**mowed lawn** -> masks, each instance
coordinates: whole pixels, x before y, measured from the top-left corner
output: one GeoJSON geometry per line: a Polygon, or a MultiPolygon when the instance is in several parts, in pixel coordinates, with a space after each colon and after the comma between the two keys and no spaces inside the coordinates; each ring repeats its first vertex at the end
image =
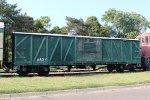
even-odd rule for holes
{"type": "Polygon", "coordinates": [[[144,72],[135,72],[129,73],[131,72],[123,73],[109,73],[91,74],[82,75],[66,76],[56,76],[40,77],[36,76],[30,77],[21,77],[17,76],[9,77],[4,77],[0,76],[0,94],[9,93],[14,93],[29,92],[33,92],[48,91],[65,90],[69,89],[73,89],[92,88],[109,86],[119,86],[135,84],[139,84],[150,83],[150,72],[148,71],[144,72]]]}

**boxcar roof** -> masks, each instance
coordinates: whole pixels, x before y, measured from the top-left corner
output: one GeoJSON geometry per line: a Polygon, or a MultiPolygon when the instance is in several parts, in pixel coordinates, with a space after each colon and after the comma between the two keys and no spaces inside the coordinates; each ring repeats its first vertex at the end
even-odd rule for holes
{"type": "Polygon", "coordinates": [[[13,34],[24,34],[37,35],[44,35],[57,36],[71,37],[87,38],[95,38],[108,39],[116,39],[129,40],[135,40],[140,41],[137,39],[132,39],[122,38],[108,37],[98,37],[88,36],[74,35],[68,35],[58,34],[44,33],[34,33],[20,32],[13,32],[13,34]]]}

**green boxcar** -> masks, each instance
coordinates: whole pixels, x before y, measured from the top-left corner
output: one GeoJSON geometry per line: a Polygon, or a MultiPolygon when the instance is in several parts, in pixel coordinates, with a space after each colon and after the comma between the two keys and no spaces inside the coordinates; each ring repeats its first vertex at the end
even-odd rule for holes
{"type": "Polygon", "coordinates": [[[102,62],[107,64],[111,63],[109,64],[116,64],[114,63],[119,64],[139,64],[141,63],[140,48],[140,44],[138,40],[124,39],[102,39],[102,62]]]}
{"type": "Polygon", "coordinates": [[[77,50],[76,53],[77,53],[76,57],[77,59],[76,63],[91,64],[91,65],[96,64],[139,64],[141,63],[140,48],[140,42],[138,40],[132,39],[123,39],[109,38],[91,37],[84,37],[78,36],[80,37],[76,37],[77,47],[76,45],[77,50]]]}
{"type": "Polygon", "coordinates": [[[87,65],[87,64],[91,65],[95,64],[99,64],[101,62],[102,58],[102,50],[101,43],[101,39],[92,37],[85,37],[79,36],[77,37],[76,38],[76,48],[75,46],[76,50],[76,63],[79,64],[87,65]]]}
{"type": "Polygon", "coordinates": [[[138,40],[130,39],[119,39],[95,37],[85,36],[73,36],[63,35],[47,34],[27,33],[23,33],[15,32],[17,33],[13,33],[14,39],[14,55],[13,53],[14,66],[55,66],[64,65],[68,66],[81,65],[96,65],[103,64],[107,65],[118,64],[139,64],[141,63],[140,50],[140,45],[138,40]]]}
{"type": "Polygon", "coordinates": [[[75,37],[62,36],[58,35],[50,35],[44,34],[46,35],[32,34],[14,33],[14,63],[16,66],[33,65],[70,65],[75,64],[75,37]]]}

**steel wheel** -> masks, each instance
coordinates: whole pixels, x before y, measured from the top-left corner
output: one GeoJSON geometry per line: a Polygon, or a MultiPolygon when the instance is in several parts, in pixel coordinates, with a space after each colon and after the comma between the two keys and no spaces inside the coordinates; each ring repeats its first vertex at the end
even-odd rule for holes
{"type": "Polygon", "coordinates": [[[115,69],[115,66],[113,65],[108,65],[107,68],[108,71],[111,72],[115,69]]]}
{"type": "Polygon", "coordinates": [[[93,69],[94,72],[96,69],[96,65],[91,65],[91,66],[93,69]]]}
{"type": "Polygon", "coordinates": [[[135,71],[135,67],[137,66],[134,65],[130,65],[129,70],[130,71],[135,71]]]}
{"type": "Polygon", "coordinates": [[[69,72],[70,72],[72,67],[70,64],[68,67],[67,65],[68,71],[69,72]]]}
{"type": "Polygon", "coordinates": [[[47,76],[48,75],[50,70],[48,65],[48,67],[44,66],[46,67],[41,67],[39,72],[38,73],[39,76],[47,76]]]}
{"type": "Polygon", "coordinates": [[[123,65],[117,65],[116,67],[116,71],[120,73],[124,72],[125,66],[123,65]]]}
{"type": "Polygon", "coordinates": [[[19,74],[19,76],[27,76],[28,74],[28,72],[26,71],[17,71],[17,74],[19,74]]]}

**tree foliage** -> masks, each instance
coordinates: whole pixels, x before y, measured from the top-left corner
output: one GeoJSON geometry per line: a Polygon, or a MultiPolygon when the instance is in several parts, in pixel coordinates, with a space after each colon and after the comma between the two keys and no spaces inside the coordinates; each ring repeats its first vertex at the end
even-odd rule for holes
{"type": "Polygon", "coordinates": [[[60,28],[61,32],[61,34],[67,34],[68,32],[67,27],[65,26],[60,28]]]}
{"type": "Polygon", "coordinates": [[[17,9],[17,4],[15,4],[11,5],[6,2],[6,0],[1,0],[0,3],[0,21],[1,21],[5,23],[5,27],[8,29],[4,31],[7,32],[11,32],[11,29],[13,29],[12,26],[12,24],[14,24],[16,16],[18,16],[20,12],[20,9],[17,9]]]}
{"type": "Polygon", "coordinates": [[[32,32],[34,28],[33,27],[33,23],[34,21],[32,17],[25,15],[27,14],[23,14],[19,13],[21,12],[21,9],[17,9],[17,4],[12,4],[12,5],[7,3],[6,0],[1,0],[0,3],[0,14],[1,18],[0,21],[3,21],[5,24],[5,28],[6,28],[5,32],[10,33],[13,31],[19,31],[24,32],[22,31],[27,32],[32,32]]]}
{"type": "Polygon", "coordinates": [[[40,18],[35,20],[33,24],[35,28],[34,31],[37,32],[44,33],[45,32],[49,32],[50,29],[49,29],[51,25],[50,22],[50,17],[46,16],[41,16],[40,18]]]}
{"type": "Polygon", "coordinates": [[[95,16],[91,16],[87,18],[85,22],[84,21],[84,20],[80,18],[80,19],[73,18],[69,17],[66,18],[67,22],[68,31],[69,30],[74,29],[78,34],[79,35],[83,35],[94,36],[98,36],[109,37],[110,35],[110,31],[108,29],[110,28],[106,27],[105,27],[100,24],[98,20],[95,16]]]}
{"type": "Polygon", "coordinates": [[[43,16],[38,19],[39,20],[34,20],[33,17],[27,16],[26,12],[25,14],[23,14],[21,13],[21,9],[17,9],[17,4],[9,4],[5,1],[7,0],[1,0],[0,3],[0,21],[3,21],[5,24],[6,28],[5,32],[10,33],[13,31],[28,32],[48,32],[50,27],[50,18],[47,16],[43,16]]]}
{"type": "Polygon", "coordinates": [[[97,17],[94,16],[90,16],[90,18],[89,16],[85,22],[86,28],[88,31],[89,35],[96,36],[100,33],[101,24],[99,22],[97,18],[97,17]]]}
{"type": "Polygon", "coordinates": [[[13,26],[13,30],[21,32],[34,32],[35,28],[33,25],[34,21],[32,17],[25,15],[18,15],[18,16],[14,18],[14,22],[15,21],[12,25],[13,26]]]}
{"type": "Polygon", "coordinates": [[[97,35],[97,36],[104,37],[110,37],[113,32],[110,27],[102,26],[100,27],[100,31],[97,35]]]}
{"type": "Polygon", "coordinates": [[[78,35],[87,35],[87,32],[86,27],[84,23],[84,20],[82,18],[78,19],[70,17],[66,17],[67,23],[68,31],[72,30],[72,29],[76,31],[78,35]]]}
{"type": "Polygon", "coordinates": [[[102,21],[106,22],[105,23],[104,25],[101,25],[98,20],[97,17],[93,16],[89,16],[85,21],[81,18],[77,19],[78,18],[66,17],[67,25],[66,27],[62,27],[56,26],[51,30],[50,29],[51,25],[50,21],[51,21],[50,17],[46,16],[42,16],[38,19],[34,20],[33,17],[27,15],[26,13],[24,14],[21,13],[21,9],[17,9],[17,4],[8,4],[6,0],[0,0],[0,21],[6,22],[5,23],[7,32],[15,31],[30,32],[38,32],[43,33],[48,32],[64,34],[68,33],[69,31],[73,29],[74,30],[79,34],[77,35],[84,35],[97,36],[108,37],[112,36],[117,37],[121,37],[134,38],[137,34],[138,33],[145,30],[150,27],[149,23],[146,18],[139,14],[134,12],[126,12],[114,9],[110,9],[107,11],[105,13],[102,17],[102,21]]]}
{"type": "Polygon", "coordinates": [[[61,28],[60,30],[59,26],[54,26],[52,30],[51,29],[51,33],[55,33],[60,34],[61,32],[61,28]]]}
{"type": "Polygon", "coordinates": [[[45,29],[50,30],[50,26],[51,26],[50,22],[51,20],[49,16],[42,16],[37,20],[39,20],[45,29]]]}
{"type": "Polygon", "coordinates": [[[102,21],[106,22],[104,23],[111,26],[114,31],[115,29],[116,34],[114,35],[117,37],[126,37],[131,33],[133,32],[138,33],[143,30],[146,30],[148,28],[149,24],[149,23],[146,18],[139,14],[134,12],[126,12],[113,9],[108,9],[110,10],[106,11],[102,18],[102,21]]]}
{"type": "Polygon", "coordinates": [[[52,30],[51,29],[51,33],[60,34],[67,34],[68,32],[68,28],[66,27],[65,26],[60,28],[59,26],[54,26],[52,30]]]}
{"type": "Polygon", "coordinates": [[[1,0],[0,3],[0,13],[1,21],[4,21],[6,23],[12,23],[14,16],[15,18],[18,14],[19,16],[19,14],[21,10],[22,9],[17,9],[17,4],[13,4],[13,5],[7,3],[6,0],[1,0]]]}

